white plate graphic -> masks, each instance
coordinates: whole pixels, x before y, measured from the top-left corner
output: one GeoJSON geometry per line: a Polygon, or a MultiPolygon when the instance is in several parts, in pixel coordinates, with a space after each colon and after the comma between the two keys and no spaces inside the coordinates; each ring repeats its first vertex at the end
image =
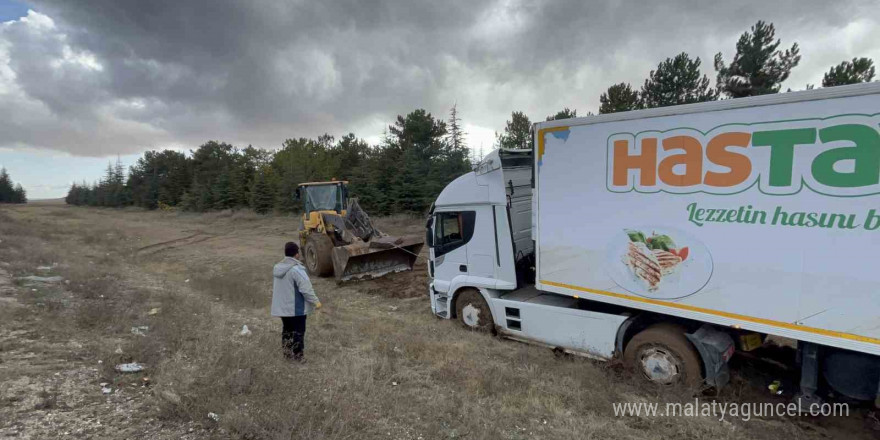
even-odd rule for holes
{"type": "Polygon", "coordinates": [[[641,231],[646,237],[653,235],[668,235],[679,248],[689,247],[689,254],[673,274],[663,277],[657,289],[653,291],[647,290],[647,284],[635,276],[628,266],[623,262],[623,258],[627,253],[630,240],[624,229],[620,229],[610,242],[606,252],[606,270],[617,285],[628,291],[643,297],[658,299],[677,299],[691,295],[699,291],[708,283],[713,271],[713,264],[711,254],[703,243],[688,233],[672,227],[650,226],[638,226],[625,228],[629,230],[641,231]]]}

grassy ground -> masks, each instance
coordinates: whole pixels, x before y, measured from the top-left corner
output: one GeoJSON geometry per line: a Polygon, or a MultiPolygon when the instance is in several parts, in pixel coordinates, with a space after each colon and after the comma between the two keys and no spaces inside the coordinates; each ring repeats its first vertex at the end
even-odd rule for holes
{"type": "MultiPolygon", "coordinates": [[[[753,418],[749,422],[705,417],[615,417],[613,402],[689,402],[694,396],[642,385],[612,365],[553,355],[549,350],[474,333],[431,315],[427,299],[424,262],[415,271],[378,280],[338,286],[329,280],[313,280],[325,309],[309,318],[306,340],[307,364],[293,365],[280,356],[280,320],[269,316],[272,264],[279,260],[283,243],[296,237],[297,219],[238,213],[199,215],[134,211],[99,210],[53,205],[0,207],[0,383],[0,438],[62,436],[105,438],[245,438],[249,439],[442,438],[494,439],[561,438],[872,438],[860,412],[845,420],[753,418]],[[112,366],[131,360],[145,364],[145,372],[120,375],[112,366]],[[62,276],[63,283],[29,283],[15,278],[34,274],[62,276]],[[147,326],[143,336],[132,334],[131,327],[147,326]],[[253,332],[246,337],[239,334],[244,324],[253,332]],[[102,395],[101,382],[114,391],[102,395]]],[[[714,398],[726,403],[765,396],[765,391],[740,380],[714,398]]],[[[382,228],[393,233],[422,233],[422,220],[396,217],[378,220],[382,228]]]]}

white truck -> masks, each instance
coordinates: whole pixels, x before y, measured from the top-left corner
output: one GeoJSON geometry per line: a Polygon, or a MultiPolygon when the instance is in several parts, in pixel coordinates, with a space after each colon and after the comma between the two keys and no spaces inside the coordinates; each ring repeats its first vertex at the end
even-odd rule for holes
{"type": "Polygon", "coordinates": [[[601,359],[620,358],[647,379],[658,383],[723,386],[729,378],[727,362],[736,350],[751,350],[771,334],[797,341],[801,371],[799,402],[817,402],[820,384],[851,398],[880,402],[880,268],[880,126],[880,82],[536,123],[531,150],[495,150],[471,171],[448,184],[433,204],[427,225],[431,309],[437,316],[461,321],[465,326],[495,331],[501,336],[601,359]]]}

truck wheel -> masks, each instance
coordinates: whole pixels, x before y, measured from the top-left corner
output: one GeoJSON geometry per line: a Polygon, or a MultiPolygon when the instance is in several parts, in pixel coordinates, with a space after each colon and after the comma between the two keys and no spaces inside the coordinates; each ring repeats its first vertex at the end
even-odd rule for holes
{"type": "Polygon", "coordinates": [[[333,271],[333,267],[331,258],[332,244],[330,238],[325,235],[319,234],[310,234],[303,250],[306,268],[311,275],[323,277],[331,275],[333,271]]]}
{"type": "Polygon", "coordinates": [[[490,331],[493,327],[493,319],[488,305],[482,296],[478,291],[472,289],[468,289],[458,294],[455,303],[456,315],[460,323],[468,328],[479,331],[490,331]]]}
{"type": "Polygon", "coordinates": [[[663,385],[675,386],[680,385],[691,388],[698,388],[703,383],[701,362],[698,352],[685,336],[685,329],[681,326],[669,323],[660,323],[652,326],[635,335],[627,345],[624,354],[624,364],[638,375],[651,382],[663,385]]]}

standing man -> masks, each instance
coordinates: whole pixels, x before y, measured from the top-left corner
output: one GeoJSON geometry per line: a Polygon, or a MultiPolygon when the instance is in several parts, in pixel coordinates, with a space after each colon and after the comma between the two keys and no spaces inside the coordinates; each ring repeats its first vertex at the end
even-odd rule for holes
{"type": "Polygon", "coordinates": [[[298,361],[303,361],[304,337],[307,315],[323,306],[315,293],[304,266],[299,260],[299,246],[293,242],[286,242],[284,250],[285,258],[275,265],[273,271],[274,281],[271,314],[282,319],[282,346],[285,357],[298,361]]]}

